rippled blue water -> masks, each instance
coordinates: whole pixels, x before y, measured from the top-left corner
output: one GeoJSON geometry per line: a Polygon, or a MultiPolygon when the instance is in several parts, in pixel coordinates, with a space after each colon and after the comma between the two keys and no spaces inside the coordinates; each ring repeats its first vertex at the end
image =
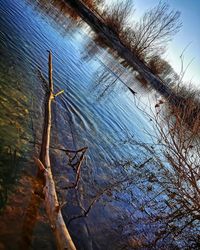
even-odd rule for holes
{"type": "MultiPolygon", "coordinates": [[[[47,76],[47,64],[48,50],[52,49],[53,57],[53,74],[56,91],[64,89],[64,94],[55,100],[54,107],[54,117],[52,141],[53,146],[77,149],[84,146],[88,146],[86,162],[82,175],[81,186],[83,193],[79,198],[86,206],[91,198],[100,190],[119,177],[125,170],[118,167],[120,161],[129,159],[137,163],[143,162],[144,157],[143,152],[137,148],[134,143],[127,143],[128,139],[132,138],[134,142],[139,140],[143,142],[149,140],[143,130],[151,131],[144,113],[139,111],[136,104],[141,94],[145,103],[145,93],[138,86],[134,78],[127,78],[128,72],[117,60],[104,49],[95,44],[92,38],[93,34],[84,22],[78,23],[67,15],[60,6],[59,1],[44,1],[6,0],[1,2],[0,9],[0,24],[1,28],[0,37],[0,63],[1,103],[2,107],[1,114],[1,155],[9,161],[5,156],[10,146],[12,146],[12,150],[17,149],[19,156],[24,155],[29,149],[28,139],[32,139],[36,136],[36,140],[41,141],[42,123],[42,99],[44,95],[42,85],[37,73],[38,67],[47,76]],[[136,99],[123,83],[133,86],[139,92],[136,99]],[[96,54],[91,54],[91,49],[95,50],[96,54]]],[[[97,236],[93,237],[97,243],[93,249],[98,249],[99,239],[103,236],[98,236],[99,232],[95,226],[95,219],[98,215],[98,222],[104,229],[103,224],[109,225],[109,214],[111,219],[116,219],[112,209],[120,210],[125,209],[122,204],[109,205],[104,209],[103,201],[92,213],[89,222],[91,232],[84,226],[80,227],[80,235],[77,239],[88,246],[82,249],[92,249],[87,238],[90,233],[97,236]]],[[[60,180],[65,174],[71,176],[69,171],[60,167],[54,170],[59,185],[64,184],[60,180]]],[[[66,162],[55,158],[63,157],[57,152],[53,152],[52,160],[56,166],[66,162]]],[[[73,214],[78,208],[77,204],[66,208],[66,214],[73,214]]],[[[10,172],[2,171],[0,178],[4,181],[10,176],[10,172]]],[[[5,159],[2,159],[3,165],[5,165],[5,159]]],[[[108,231],[115,230],[108,227],[108,231]]],[[[75,194],[69,194],[70,198],[75,194]]],[[[109,249],[115,249],[111,245],[109,249]]]]}

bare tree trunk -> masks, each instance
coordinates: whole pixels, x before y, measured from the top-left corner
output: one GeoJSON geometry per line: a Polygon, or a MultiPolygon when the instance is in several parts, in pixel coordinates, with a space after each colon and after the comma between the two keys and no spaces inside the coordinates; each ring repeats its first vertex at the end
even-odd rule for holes
{"type": "Polygon", "coordinates": [[[45,206],[48,217],[57,242],[57,248],[60,250],[77,250],[71,238],[67,228],[64,221],[61,211],[56,192],[55,185],[52,174],[49,153],[50,140],[51,128],[51,103],[54,98],[53,88],[52,69],[52,55],[50,50],[49,55],[49,90],[46,97],[44,124],[42,143],[40,157],[40,159],[35,158],[35,162],[43,176],[45,181],[44,193],[45,197],[45,206]]]}

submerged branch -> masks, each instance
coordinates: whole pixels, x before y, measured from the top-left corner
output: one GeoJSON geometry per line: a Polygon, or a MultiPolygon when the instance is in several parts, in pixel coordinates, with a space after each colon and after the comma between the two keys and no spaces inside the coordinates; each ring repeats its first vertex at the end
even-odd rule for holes
{"type": "Polygon", "coordinates": [[[81,167],[83,162],[85,158],[85,156],[84,156],[87,149],[87,147],[83,147],[85,148],[82,148],[76,151],[72,150],[67,150],[65,151],[69,158],[69,165],[75,169],[76,169],[76,178],[75,183],[74,183],[69,186],[64,188],[65,189],[70,189],[75,188],[73,189],[78,189],[78,185],[80,180],[81,174],[81,167]],[[79,152],[82,152],[80,158],[77,162],[73,163],[73,161],[76,157],[79,152]],[[74,156],[71,158],[69,154],[69,152],[72,153],[74,153],[74,156]]]}
{"type": "MultiPolygon", "coordinates": [[[[112,184],[104,189],[94,198],[90,204],[87,209],[81,207],[83,211],[83,213],[79,215],[73,217],[69,219],[69,220],[67,224],[68,226],[73,220],[85,217],[87,217],[90,211],[96,203],[97,202],[98,202],[103,195],[117,187],[127,182],[128,182],[132,181],[135,176],[131,175],[132,176],[129,176],[112,184]]],[[[138,166],[139,167],[143,167],[153,158],[149,158],[143,163],[138,166]]]]}

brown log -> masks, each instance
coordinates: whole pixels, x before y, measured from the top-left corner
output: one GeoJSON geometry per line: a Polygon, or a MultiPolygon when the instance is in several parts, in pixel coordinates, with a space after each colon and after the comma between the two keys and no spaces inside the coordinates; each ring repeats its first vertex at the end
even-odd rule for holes
{"type": "Polygon", "coordinates": [[[50,141],[51,131],[51,104],[54,97],[53,89],[52,66],[52,54],[50,50],[49,55],[49,88],[48,92],[46,96],[45,110],[44,123],[42,143],[41,148],[40,159],[35,158],[35,162],[38,167],[44,178],[45,184],[44,190],[45,200],[45,206],[48,217],[54,234],[56,239],[57,245],[58,250],[77,250],[71,238],[63,218],[57,196],[55,187],[55,183],[53,179],[49,154],[50,141]]]}

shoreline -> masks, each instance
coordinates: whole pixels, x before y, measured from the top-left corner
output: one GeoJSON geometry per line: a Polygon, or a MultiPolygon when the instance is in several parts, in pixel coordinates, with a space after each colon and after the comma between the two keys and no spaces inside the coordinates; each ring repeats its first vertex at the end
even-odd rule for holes
{"type": "Polygon", "coordinates": [[[138,59],[122,42],[119,38],[104,22],[103,18],[99,15],[93,11],[89,9],[86,5],[79,0],[64,0],[65,3],[69,5],[76,10],[83,20],[102,38],[115,50],[118,52],[119,56],[126,60],[128,64],[134,68],[147,82],[150,85],[172,104],[180,104],[183,100],[183,98],[175,93],[174,93],[172,89],[165,85],[163,81],[159,77],[154,75],[146,64],[138,59]]]}

